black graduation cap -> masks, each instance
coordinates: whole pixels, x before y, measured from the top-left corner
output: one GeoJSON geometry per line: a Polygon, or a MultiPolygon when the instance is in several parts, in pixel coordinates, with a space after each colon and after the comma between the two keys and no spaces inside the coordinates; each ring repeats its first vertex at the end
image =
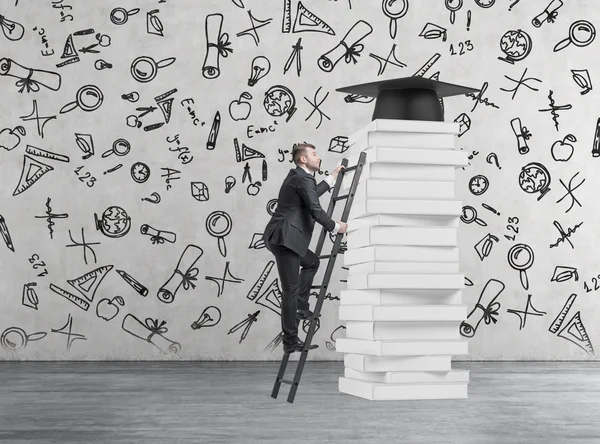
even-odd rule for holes
{"type": "Polygon", "coordinates": [[[419,76],[407,77],[360,84],[337,89],[335,91],[366,96],[376,98],[372,120],[379,119],[393,119],[439,121],[444,121],[444,114],[440,102],[440,98],[477,92],[478,89],[471,88],[430,79],[419,76]]]}

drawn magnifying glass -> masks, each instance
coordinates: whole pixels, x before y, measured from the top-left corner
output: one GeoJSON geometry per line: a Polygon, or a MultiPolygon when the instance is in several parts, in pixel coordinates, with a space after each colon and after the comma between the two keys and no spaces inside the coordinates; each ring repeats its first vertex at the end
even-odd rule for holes
{"type": "Polygon", "coordinates": [[[557,52],[567,47],[572,43],[579,47],[584,47],[592,43],[595,38],[596,32],[595,27],[589,22],[585,20],[579,20],[571,24],[569,31],[569,36],[556,44],[553,51],[557,52]]]}
{"type": "Polygon", "coordinates": [[[523,287],[526,291],[528,288],[528,277],[526,271],[528,269],[532,266],[534,259],[534,254],[532,249],[528,245],[520,243],[512,246],[508,253],[508,262],[513,269],[520,271],[520,280],[523,287]]]}
{"type": "Polygon", "coordinates": [[[462,210],[462,214],[460,218],[464,223],[470,224],[474,222],[481,226],[487,226],[487,223],[481,219],[477,217],[477,212],[475,208],[467,205],[468,206],[463,206],[462,210]]]}
{"type": "Polygon", "coordinates": [[[172,57],[161,60],[157,63],[153,58],[146,56],[140,56],[133,61],[131,66],[130,71],[134,79],[141,83],[145,83],[149,82],[155,78],[159,69],[166,67],[175,62],[176,58],[172,57]]]}
{"type": "Polygon", "coordinates": [[[112,148],[104,152],[101,157],[104,158],[114,154],[118,156],[124,156],[128,154],[131,148],[130,144],[127,140],[123,139],[118,139],[113,142],[112,148]]]}
{"type": "Polygon", "coordinates": [[[18,327],[10,327],[5,330],[0,337],[0,344],[8,351],[17,351],[26,347],[28,341],[35,341],[43,338],[48,334],[45,332],[39,332],[28,335],[24,330],[18,327]]]}
{"type": "Polygon", "coordinates": [[[218,242],[219,250],[222,256],[226,258],[226,247],[224,237],[228,235],[232,228],[232,222],[231,218],[228,214],[223,211],[215,211],[209,215],[206,221],[206,228],[209,233],[213,236],[218,238],[218,242]],[[223,228],[219,231],[215,230],[215,226],[222,221],[224,221],[223,228]]]}
{"type": "Polygon", "coordinates": [[[140,10],[139,8],[135,8],[128,11],[124,8],[120,7],[116,7],[118,8],[113,9],[110,14],[110,18],[111,22],[117,25],[121,25],[125,24],[128,20],[129,16],[137,14],[140,10]]]}
{"type": "Polygon", "coordinates": [[[76,95],[76,99],[73,101],[68,103],[61,108],[60,112],[61,114],[69,112],[78,107],[84,111],[89,112],[96,110],[103,104],[103,94],[97,86],[91,85],[85,85],[79,89],[76,95]]]}
{"type": "Polygon", "coordinates": [[[407,13],[409,5],[408,0],[383,0],[382,5],[382,9],[385,15],[390,18],[389,30],[391,38],[393,39],[396,37],[397,29],[397,19],[401,18],[407,13]]]}
{"type": "Polygon", "coordinates": [[[463,0],[445,0],[445,6],[450,12],[450,23],[453,25],[455,21],[456,11],[460,10],[463,5],[463,0]]]}

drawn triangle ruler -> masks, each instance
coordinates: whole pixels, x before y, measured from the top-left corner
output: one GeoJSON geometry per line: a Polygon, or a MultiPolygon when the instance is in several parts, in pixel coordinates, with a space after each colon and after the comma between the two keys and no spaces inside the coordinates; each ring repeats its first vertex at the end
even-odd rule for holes
{"type": "Polygon", "coordinates": [[[568,340],[578,346],[591,355],[594,354],[593,346],[585,329],[580,318],[580,312],[578,311],[570,320],[568,324],[556,335],[568,340]]]}
{"type": "Polygon", "coordinates": [[[73,44],[72,34],[69,34],[64,46],[63,53],[61,57],[61,59],[69,58],[73,57],[78,56],[78,52],[76,50],[74,43],[73,44]]]}
{"type": "Polygon", "coordinates": [[[294,21],[292,32],[315,32],[324,33],[332,35],[336,35],[333,29],[320,18],[303,6],[301,2],[298,2],[297,12],[295,22],[294,21]]]}
{"type": "Polygon", "coordinates": [[[106,275],[113,267],[111,264],[106,266],[103,266],[89,272],[75,279],[67,280],[70,285],[82,293],[85,298],[92,302],[94,298],[96,290],[106,275]]]}
{"type": "Polygon", "coordinates": [[[162,112],[165,119],[165,123],[169,123],[171,115],[172,105],[174,99],[170,97],[170,99],[157,102],[158,107],[160,108],[162,112]]]}
{"type": "Polygon", "coordinates": [[[266,158],[263,154],[258,151],[251,148],[242,143],[242,150],[240,151],[239,145],[236,137],[234,140],[234,144],[236,159],[237,162],[241,162],[249,159],[256,158],[266,158]]]}
{"type": "Polygon", "coordinates": [[[16,196],[29,188],[46,173],[55,169],[51,166],[43,163],[25,154],[24,156],[24,160],[20,178],[18,183],[12,195],[16,196]]]}
{"type": "Polygon", "coordinates": [[[263,293],[259,297],[255,302],[268,308],[274,311],[275,313],[280,314],[281,306],[281,290],[278,283],[278,279],[274,279],[271,283],[263,293]],[[265,301],[269,303],[258,302],[264,297],[265,301]]]}
{"type": "Polygon", "coordinates": [[[71,293],[53,284],[50,284],[49,288],[54,292],[68,300],[83,310],[86,311],[90,308],[90,303],[82,298],[71,293]]]}

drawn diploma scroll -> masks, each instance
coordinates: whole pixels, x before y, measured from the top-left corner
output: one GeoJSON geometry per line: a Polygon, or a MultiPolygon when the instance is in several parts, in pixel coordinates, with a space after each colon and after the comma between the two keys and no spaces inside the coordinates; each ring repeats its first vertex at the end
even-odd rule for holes
{"type": "Polygon", "coordinates": [[[194,245],[188,245],[181,256],[175,270],[169,279],[158,291],[157,296],[160,301],[166,303],[172,303],[177,292],[182,285],[186,291],[190,287],[195,288],[193,281],[197,280],[196,276],[198,275],[199,271],[194,265],[203,254],[203,249],[194,245]]]}
{"type": "Polygon", "coordinates": [[[143,323],[133,315],[130,313],[123,318],[122,329],[134,336],[151,343],[165,353],[177,354],[181,349],[181,345],[177,342],[169,340],[162,335],[169,330],[164,325],[167,321],[162,321],[159,325],[158,321],[151,318],[146,318],[144,323],[143,323]]]}
{"type": "Polygon", "coordinates": [[[547,8],[543,11],[532,20],[533,25],[538,28],[545,22],[551,23],[555,21],[558,14],[558,9],[563,6],[563,2],[560,0],[552,0],[550,4],[546,7],[547,8]]]}
{"type": "Polygon", "coordinates": [[[61,76],[57,73],[49,71],[28,68],[21,65],[9,58],[2,58],[0,61],[0,75],[13,77],[18,79],[15,85],[20,88],[19,92],[23,92],[26,88],[28,92],[35,92],[39,91],[40,85],[57,92],[61,85],[61,76]]]}
{"type": "Polygon", "coordinates": [[[213,79],[219,77],[220,73],[219,62],[219,56],[227,57],[228,53],[234,51],[227,47],[230,45],[228,33],[221,33],[223,19],[223,15],[219,13],[207,15],[205,20],[206,48],[206,54],[202,70],[203,76],[208,79],[213,79]]]}
{"type": "Polygon", "coordinates": [[[492,322],[496,323],[497,319],[493,315],[497,316],[500,305],[496,300],[505,287],[505,284],[495,279],[490,279],[486,284],[482,291],[478,300],[473,309],[467,316],[467,320],[462,322],[460,326],[460,335],[470,338],[473,337],[481,321],[484,319],[486,324],[492,322]],[[483,305],[487,303],[487,307],[483,305]]]}
{"type": "Polygon", "coordinates": [[[328,52],[320,56],[317,63],[320,68],[326,72],[331,72],[339,61],[344,57],[347,64],[351,61],[357,64],[356,56],[358,56],[365,46],[358,43],[374,30],[371,25],[365,21],[359,19],[353,26],[336,46],[328,52]]]}

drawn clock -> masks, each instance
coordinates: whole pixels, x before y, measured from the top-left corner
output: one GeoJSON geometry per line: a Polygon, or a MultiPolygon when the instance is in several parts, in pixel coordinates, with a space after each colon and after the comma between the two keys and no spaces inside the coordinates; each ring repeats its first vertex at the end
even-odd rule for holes
{"type": "Polygon", "coordinates": [[[132,165],[131,170],[131,176],[134,181],[138,183],[143,183],[147,181],[150,175],[150,171],[149,167],[145,164],[141,162],[137,162],[132,165]]]}
{"type": "Polygon", "coordinates": [[[481,175],[476,175],[470,179],[468,186],[471,193],[475,195],[481,195],[486,192],[489,186],[489,180],[485,176],[481,175]]]}

